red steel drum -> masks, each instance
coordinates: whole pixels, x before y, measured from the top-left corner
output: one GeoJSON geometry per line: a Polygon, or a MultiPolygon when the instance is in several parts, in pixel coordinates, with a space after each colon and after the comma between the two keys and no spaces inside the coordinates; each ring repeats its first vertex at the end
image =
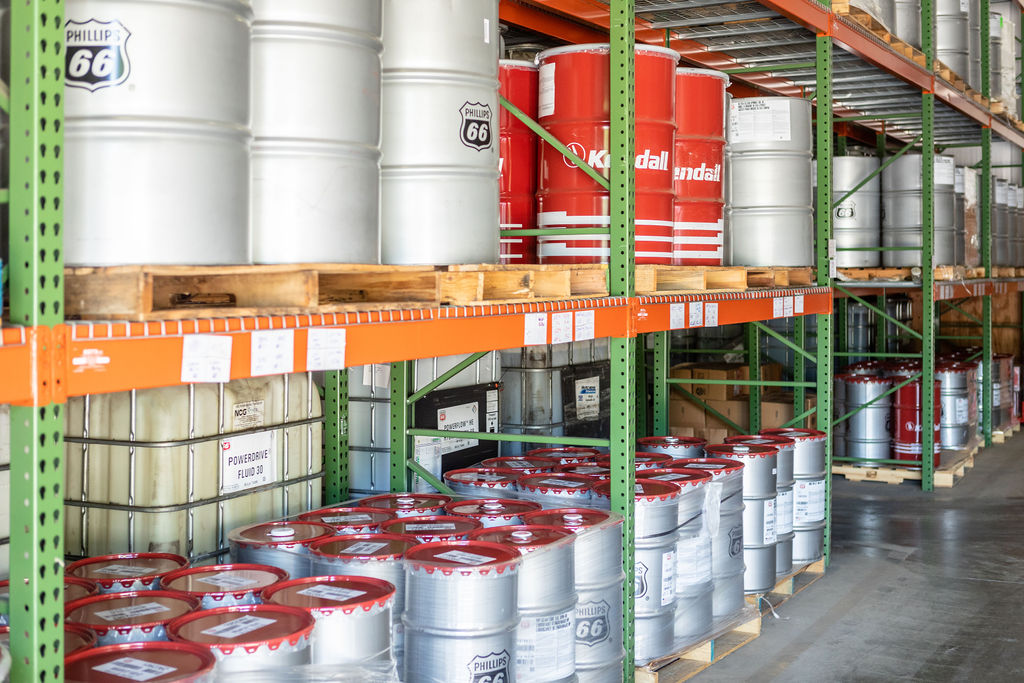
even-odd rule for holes
{"type": "MultiPolygon", "coordinates": [[[[893,459],[922,462],[922,435],[921,412],[922,396],[921,391],[922,383],[919,379],[898,389],[893,405],[893,459]]],[[[933,463],[936,468],[940,462],[940,450],[941,434],[940,429],[941,407],[941,384],[937,379],[934,383],[934,448],[933,463]]],[[[895,377],[894,382],[898,384],[906,379],[906,377],[895,377]]]]}
{"type": "MultiPolygon", "coordinates": [[[[537,148],[538,142],[537,135],[502,106],[500,110],[499,177],[499,199],[500,229],[536,229],[537,148]]],[[[538,101],[538,69],[531,61],[499,60],[500,94],[536,121],[538,101]]],[[[505,264],[537,263],[536,237],[500,237],[501,262],[505,264]]]]}
{"type": "Polygon", "coordinates": [[[677,129],[674,146],[674,206],[673,265],[723,265],[723,238],[724,188],[722,176],[724,162],[726,89],[729,84],[728,76],[713,70],[681,68],[676,70],[675,111],[677,129]]]}
{"type": "MultiPolygon", "coordinates": [[[[672,150],[675,131],[674,97],[675,69],[680,54],[667,48],[645,46],[636,48],[635,65],[635,188],[636,264],[672,264],[673,207],[674,199],[672,150]]],[[[554,48],[539,54],[539,123],[605,178],[610,176],[609,130],[610,74],[609,46],[603,43],[554,48]]],[[[609,193],[555,149],[546,144],[541,146],[538,185],[538,227],[550,228],[555,236],[559,228],[609,227],[609,193]]],[[[561,237],[544,235],[538,241],[540,263],[608,263],[611,244],[607,235],[580,235],[561,237]]]]}

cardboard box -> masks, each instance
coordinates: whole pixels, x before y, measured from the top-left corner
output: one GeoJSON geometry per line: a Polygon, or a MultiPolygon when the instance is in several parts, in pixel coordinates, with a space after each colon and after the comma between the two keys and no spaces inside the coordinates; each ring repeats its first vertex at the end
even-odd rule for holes
{"type": "MultiPolygon", "coordinates": [[[[772,392],[763,396],[761,406],[761,422],[762,428],[771,428],[780,427],[794,418],[793,393],[779,392],[772,392]]],[[[808,392],[805,396],[805,404],[803,412],[816,406],[816,396],[808,392]]],[[[806,428],[816,428],[817,419],[815,414],[811,414],[805,420],[802,426],[806,428]]]]}
{"type": "MultiPolygon", "coordinates": [[[[735,380],[742,379],[741,373],[746,367],[740,364],[720,363],[716,364],[705,364],[692,367],[693,379],[724,380],[735,380]]],[[[693,384],[692,393],[705,400],[719,400],[723,401],[738,397],[740,393],[740,387],[735,385],[717,384],[693,384]]]]}
{"type": "Polygon", "coordinates": [[[708,412],[705,417],[707,429],[723,429],[729,431],[730,435],[745,433],[749,426],[749,403],[745,400],[733,400],[721,401],[713,400],[707,402],[709,407],[717,411],[738,425],[743,430],[738,432],[708,412]]]}
{"type": "Polygon", "coordinates": [[[669,424],[673,427],[689,427],[699,431],[705,427],[705,414],[703,408],[683,398],[672,397],[669,402],[669,424]]]}
{"type": "Polygon", "coordinates": [[[722,444],[728,436],[735,434],[735,432],[730,432],[729,430],[716,428],[711,428],[709,429],[705,429],[701,436],[706,439],[708,444],[722,444]]]}
{"type": "Polygon", "coordinates": [[[679,427],[669,426],[669,435],[677,437],[693,437],[697,436],[696,430],[692,427],[679,427]]]}
{"type": "MultiPolygon", "coordinates": [[[[770,363],[766,364],[762,364],[760,371],[760,377],[762,380],[775,381],[781,381],[782,377],[782,365],[777,363],[770,363]]],[[[739,379],[746,380],[750,379],[749,365],[742,365],[740,368],[740,375],[739,379]]],[[[750,396],[750,386],[737,386],[739,396],[750,396]]]]}

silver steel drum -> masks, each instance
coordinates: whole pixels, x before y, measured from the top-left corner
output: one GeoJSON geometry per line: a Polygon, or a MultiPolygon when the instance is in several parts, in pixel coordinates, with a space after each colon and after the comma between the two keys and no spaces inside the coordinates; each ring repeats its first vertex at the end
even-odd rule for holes
{"type": "Polygon", "coordinates": [[[503,392],[501,404],[502,424],[533,426],[555,425],[564,422],[561,371],[557,368],[503,368],[502,373],[503,392]]]}
{"type": "Polygon", "coordinates": [[[707,442],[704,438],[696,437],[653,436],[637,438],[636,451],[668,455],[674,458],[698,458],[704,455],[704,447],[707,442]]]}
{"type": "Polygon", "coordinates": [[[713,598],[714,586],[713,582],[709,581],[702,585],[695,586],[693,591],[684,595],[677,595],[674,629],[674,638],[695,638],[705,635],[711,630],[713,622],[713,598]]]}
{"type": "MultiPolygon", "coordinates": [[[[842,384],[845,398],[843,406],[844,414],[874,400],[875,402],[851,416],[847,422],[847,430],[845,436],[846,456],[871,460],[884,460],[890,458],[891,426],[891,396],[879,397],[892,387],[892,378],[866,375],[842,374],[835,379],[842,384]]],[[[874,466],[869,462],[857,462],[859,466],[874,466]]]]}
{"type": "Polygon", "coordinates": [[[676,537],[674,532],[661,537],[636,540],[634,590],[637,615],[654,615],[661,614],[672,609],[675,602],[675,549],[676,537]]]}
{"type": "MultiPolygon", "coordinates": [[[[643,478],[647,470],[638,472],[635,482],[635,507],[634,532],[637,539],[659,537],[675,531],[679,524],[679,505],[683,495],[681,486],[674,482],[643,478]]],[[[593,497],[596,506],[606,509],[611,508],[611,481],[605,480],[593,485],[593,497]]]]}
{"type": "Polygon", "coordinates": [[[920,46],[921,25],[920,4],[919,0],[895,0],[895,24],[894,33],[901,39],[911,45],[916,47],[920,46]]]}
{"type": "Polygon", "coordinates": [[[484,528],[524,524],[523,516],[528,513],[542,509],[539,504],[531,501],[502,499],[493,498],[458,501],[454,501],[445,506],[445,512],[450,515],[465,516],[475,520],[484,528]]]}
{"type": "Polygon", "coordinates": [[[713,610],[714,619],[733,615],[738,611],[746,607],[746,603],[744,597],[745,569],[741,567],[739,571],[733,574],[716,577],[714,581],[714,590],[712,598],[713,610]]]}
{"type": "Polygon", "coordinates": [[[393,511],[396,517],[410,517],[443,514],[444,505],[452,501],[451,497],[441,494],[415,493],[388,493],[364,498],[357,501],[360,507],[378,508],[393,511]]]}
{"type": "Polygon", "coordinates": [[[954,265],[966,265],[966,224],[964,186],[964,167],[957,166],[956,171],[954,193],[954,228],[955,232],[954,243],[954,265]]]}
{"type": "Polygon", "coordinates": [[[422,543],[457,540],[466,540],[470,533],[482,527],[477,520],[466,517],[440,515],[434,516],[413,517],[391,520],[381,525],[381,532],[409,536],[422,543]]]}
{"type": "Polygon", "coordinates": [[[824,531],[826,523],[822,521],[805,529],[796,529],[793,541],[793,565],[800,565],[814,562],[822,558],[824,543],[824,531]]]}
{"type": "Polygon", "coordinates": [[[777,540],[776,519],[776,496],[765,498],[745,498],[743,519],[744,525],[744,548],[769,545],[774,546],[777,540]]]}
{"type": "Polygon", "coordinates": [[[969,72],[969,56],[968,13],[966,5],[958,0],[937,0],[935,4],[935,42],[936,58],[957,74],[966,77],[969,72]]]}
{"type": "Polygon", "coordinates": [[[637,613],[634,623],[635,664],[642,665],[653,659],[669,654],[672,650],[674,638],[675,604],[660,612],[652,614],[643,614],[637,613]]]}
{"type": "Polygon", "coordinates": [[[968,84],[974,89],[980,91],[982,87],[981,66],[981,48],[980,25],[981,19],[980,2],[968,2],[968,44],[969,68],[966,76],[968,84]]]}
{"type": "MultiPolygon", "coordinates": [[[[867,184],[833,208],[833,225],[836,243],[838,248],[867,247],[881,247],[881,207],[880,178],[876,175],[867,184]]],[[[833,158],[833,181],[832,202],[838,201],[872,173],[879,169],[879,160],[875,157],[838,156],[833,158]]],[[[839,251],[836,255],[837,267],[868,267],[881,265],[881,252],[864,251],[846,252],[839,251]]]]}
{"type": "Polygon", "coordinates": [[[474,498],[488,497],[493,498],[512,498],[516,496],[516,480],[523,475],[523,471],[507,468],[481,468],[450,470],[443,475],[444,481],[455,494],[474,498]]]}
{"type": "Polygon", "coordinates": [[[395,586],[380,579],[350,576],[318,576],[286,581],[266,590],[263,595],[264,603],[299,608],[311,614],[316,621],[311,640],[311,663],[315,665],[355,665],[373,662],[391,662],[392,611],[395,603],[395,586]]]}
{"type": "Polygon", "coordinates": [[[726,214],[729,227],[726,233],[729,237],[726,251],[731,265],[768,266],[804,266],[813,265],[813,212],[811,208],[776,207],[772,209],[727,209],[726,214]]]}
{"type": "Polygon", "coordinates": [[[731,98],[729,111],[728,144],[730,153],[734,155],[750,152],[797,152],[810,154],[812,147],[811,124],[811,105],[809,100],[800,98],[778,97],[731,98]]]}
{"type": "Polygon", "coordinates": [[[473,631],[456,635],[409,624],[407,630],[405,664],[402,681],[406,683],[437,683],[443,681],[477,680],[516,681],[516,625],[509,625],[485,631],[473,631]]]}
{"type": "Polygon", "coordinates": [[[730,155],[730,170],[731,178],[727,203],[733,208],[812,207],[811,161],[807,152],[762,151],[730,155]]]}
{"type": "Polygon", "coordinates": [[[540,473],[520,477],[516,483],[517,497],[539,503],[544,509],[551,509],[569,507],[588,507],[592,499],[592,489],[596,480],[589,476],[566,473],[540,473]]]}
{"type": "Polygon", "coordinates": [[[170,640],[203,646],[212,651],[217,660],[216,670],[219,676],[257,670],[285,669],[310,663],[310,646],[315,620],[309,613],[297,608],[278,605],[259,604],[222,607],[194,612],[175,619],[166,627],[170,640]]]}
{"type": "Polygon", "coordinates": [[[705,450],[711,457],[734,460],[743,463],[742,495],[744,499],[759,498],[775,498],[777,483],[777,450],[774,446],[739,443],[728,443],[708,446],[705,450]]]}
{"type": "Polygon", "coordinates": [[[201,609],[211,609],[216,607],[245,604],[260,604],[263,589],[271,587],[289,578],[288,573],[279,568],[267,565],[243,564],[223,564],[185,568],[167,575],[161,580],[162,589],[186,594],[201,600],[201,609]]]}
{"type": "Polygon", "coordinates": [[[825,441],[827,437],[825,433],[817,430],[796,428],[761,429],[761,435],[782,436],[795,440],[794,453],[794,464],[793,469],[795,478],[799,479],[803,476],[812,476],[823,475],[825,471],[825,441]]]}
{"type": "Polygon", "coordinates": [[[160,579],[172,572],[188,566],[188,560],[182,556],[166,553],[127,553],[123,554],[101,556],[82,559],[67,566],[65,573],[72,577],[88,580],[98,584],[100,593],[111,593],[160,589],[160,579]]]}
{"type": "Polygon", "coordinates": [[[287,522],[279,521],[240,527],[229,532],[229,543],[232,562],[271,565],[285,570],[291,578],[309,577],[311,569],[309,550],[310,545],[319,540],[335,536],[334,529],[328,525],[302,521],[287,522]]]}
{"type": "MultiPolygon", "coordinates": [[[[115,670],[124,665],[124,659],[130,658],[139,664],[140,668],[152,664],[158,667],[166,666],[169,660],[174,662],[174,674],[181,678],[163,680],[194,681],[214,680],[216,659],[208,649],[195,645],[162,641],[148,643],[115,645],[97,648],[72,649],[71,642],[72,634],[66,630],[64,681],[84,681],[97,680],[96,671],[111,668],[115,670]]],[[[116,681],[118,674],[110,674],[106,680],[116,681]]]]}
{"type": "Polygon", "coordinates": [[[201,603],[198,598],[175,592],[160,590],[143,590],[99,595],[81,599],[67,604],[65,610],[66,622],[89,628],[97,634],[97,646],[136,642],[159,641],[167,640],[166,626],[174,618],[200,610],[201,603]]]}
{"type": "MultiPolygon", "coordinates": [[[[882,172],[883,207],[882,242],[885,247],[920,247],[922,218],[921,161],[923,157],[919,154],[905,154],[882,172]]],[[[934,201],[933,205],[934,249],[933,265],[943,265],[952,264],[954,260],[954,199],[955,163],[952,157],[936,155],[934,159],[934,201]]],[[[892,251],[883,253],[883,266],[921,266],[921,255],[920,251],[892,251]]]]}
{"type": "Polygon", "coordinates": [[[395,514],[387,510],[370,508],[350,507],[330,507],[310,511],[298,515],[297,520],[315,522],[332,526],[337,534],[365,534],[380,533],[380,524],[395,518],[395,514]]]}
{"type": "Polygon", "coordinates": [[[724,443],[729,444],[742,444],[762,446],[776,449],[776,483],[778,488],[793,484],[793,471],[795,440],[782,436],[752,435],[727,436],[724,443]]]}
{"type": "Polygon", "coordinates": [[[70,0],[67,7],[64,173],[65,220],[64,259],[68,265],[169,264],[227,264],[248,262],[250,26],[252,15],[249,3],[242,0],[214,0],[202,3],[154,3],[135,0],[70,0]]]}
{"type": "Polygon", "coordinates": [[[940,422],[941,448],[956,449],[967,447],[977,428],[977,409],[975,388],[976,382],[976,372],[974,366],[964,363],[941,363],[936,369],[936,378],[941,382],[941,415],[940,422]]]}
{"type": "Polygon", "coordinates": [[[383,1],[383,97],[381,199],[381,257],[384,264],[441,264],[497,262],[499,258],[498,163],[498,0],[423,0],[413,3],[396,0],[383,1]],[[420,40],[425,34],[432,38],[427,42],[420,40]]]}

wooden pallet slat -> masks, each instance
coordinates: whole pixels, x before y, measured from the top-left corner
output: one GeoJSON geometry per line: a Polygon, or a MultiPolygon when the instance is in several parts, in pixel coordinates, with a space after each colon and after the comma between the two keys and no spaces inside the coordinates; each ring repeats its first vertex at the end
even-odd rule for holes
{"type": "Polygon", "coordinates": [[[678,683],[689,679],[756,639],[761,634],[762,622],[761,615],[751,616],[748,612],[745,617],[721,628],[711,637],[671,655],[660,658],[644,666],[635,668],[635,679],[637,683],[678,683]]]}
{"type": "Polygon", "coordinates": [[[823,558],[814,562],[806,564],[778,578],[774,587],[765,594],[745,596],[746,601],[757,608],[762,614],[766,614],[797,594],[801,592],[823,576],[825,572],[825,563],[823,558]]]}
{"type": "MultiPolygon", "coordinates": [[[[834,475],[844,476],[848,480],[856,482],[873,481],[894,485],[898,485],[906,481],[919,481],[923,478],[921,470],[892,466],[867,467],[848,464],[835,464],[832,469],[834,475]]],[[[979,447],[976,443],[967,448],[958,450],[943,450],[940,457],[940,466],[934,470],[933,481],[936,488],[951,488],[962,479],[967,469],[974,468],[974,459],[979,447]]],[[[995,442],[995,432],[992,438],[995,442]]]]}

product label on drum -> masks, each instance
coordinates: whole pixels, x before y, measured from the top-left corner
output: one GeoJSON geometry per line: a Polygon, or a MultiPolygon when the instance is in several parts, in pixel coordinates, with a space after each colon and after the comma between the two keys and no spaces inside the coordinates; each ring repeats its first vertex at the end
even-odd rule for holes
{"type": "Polygon", "coordinates": [[[712,579],[712,558],[711,539],[706,534],[681,540],[677,543],[676,550],[677,555],[676,564],[676,584],[677,588],[704,583],[712,579]]]}
{"type": "MultiPolygon", "coordinates": [[[[954,184],[954,193],[962,194],[965,192],[964,167],[955,167],[954,184]]],[[[965,2],[968,0],[961,0],[965,2]]]]}
{"type": "Polygon", "coordinates": [[[232,431],[239,431],[262,427],[265,423],[265,403],[262,399],[257,401],[252,401],[237,403],[232,406],[232,431]]]}
{"type": "Polygon", "coordinates": [[[327,516],[320,517],[322,522],[328,524],[353,524],[372,523],[372,516],[365,514],[351,514],[349,515],[327,516]]]}
{"type": "Polygon", "coordinates": [[[794,488],[794,524],[798,525],[819,522],[825,518],[825,480],[817,481],[798,481],[794,488]]]}
{"type": "Polygon", "coordinates": [[[277,623],[278,620],[267,618],[248,615],[239,618],[224,622],[214,627],[201,631],[201,634],[219,638],[232,639],[260,629],[271,624],[277,623]]]}
{"type": "Polygon", "coordinates": [[[145,603],[107,610],[97,611],[95,614],[104,620],[112,622],[117,621],[124,621],[152,614],[171,611],[166,605],[156,602],[145,603]]]}
{"type": "Polygon", "coordinates": [[[590,421],[600,419],[600,377],[596,376],[575,381],[575,396],[577,420],[590,421]]]}
{"type": "Polygon", "coordinates": [[[97,574],[107,574],[125,577],[138,577],[150,575],[154,573],[154,569],[150,567],[144,566],[122,565],[118,564],[110,564],[94,571],[97,574]]]}
{"type": "Polygon", "coordinates": [[[211,576],[200,578],[196,578],[198,582],[206,583],[217,587],[226,590],[244,589],[260,583],[257,580],[229,572],[223,572],[211,576]]]}
{"type": "Polygon", "coordinates": [[[634,566],[634,592],[636,600],[646,597],[649,588],[648,579],[649,568],[642,561],[636,560],[634,566]]]}
{"type": "Polygon", "coordinates": [[[743,528],[742,524],[740,524],[731,528],[728,533],[729,537],[729,555],[734,558],[739,556],[742,554],[743,546],[743,528]]]}
{"type": "Polygon", "coordinates": [[[934,183],[938,185],[953,185],[955,188],[955,161],[953,157],[939,156],[934,156],[934,183]]]}
{"type": "MultiPolygon", "coordinates": [[[[464,404],[443,408],[437,410],[437,429],[445,431],[479,431],[479,407],[477,401],[464,404]]],[[[439,456],[477,446],[479,441],[475,439],[445,438],[436,446],[439,456]]]]}
{"type": "Polygon", "coordinates": [[[790,122],[790,102],[785,99],[770,99],[744,98],[733,100],[730,105],[729,140],[731,144],[740,144],[750,142],[779,141],[790,141],[792,137],[790,122]]]}
{"type": "Polygon", "coordinates": [[[968,422],[969,418],[968,399],[966,398],[957,397],[955,400],[955,422],[958,424],[963,424],[968,422]]]}
{"type": "Polygon", "coordinates": [[[142,682],[151,680],[175,672],[177,668],[154,662],[146,661],[131,657],[123,657],[92,667],[92,671],[109,674],[133,681],[142,682]]]}
{"type": "Polygon", "coordinates": [[[268,431],[236,436],[221,440],[221,493],[229,493],[266,485],[274,482],[277,477],[277,467],[276,432],[268,431]]]}
{"type": "Polygon", "coordinates": [[[533,679],[539,674],[554,679],[560,679],[572,676],[575,669],[575,611],[571,610],[564,613],[539,617],[525,617],[521,619],[517,633],[517,673],[520,678],[533,679]]]}
{"type": "Polygon", "coordinates": [[[676,564],[675,551],[662,552],[662,577],[660,602],[661,606],[666,606],[672,603],[675,599],[675,568],[676,564]]]}
{"type": "Polygon", "coordinates": [[[1000,407],[1001,403],[1001,398],[1000,393],[1001,385],[997,382],[993,382],[992,386],[993,388],[992,406],[995,408],[1000,407]]]}
{"type": "Polygon", "coordinates": [[[539,117],[549,116],[555,114],[555,63],[546,63],[539,66],[539,86],[538,113],[539,117]]]}
{"type": "Polygon", "coordinates": [[[959,0],[960,11],[963,13],[968,13],[969,11],[970,0],[959,0]]]}
{"type": "Polygon", "coordinates": [[[650,478],[655,480],[672,481],[676,481],[682,479],[686,479],[688,476],[680,473],[669,473],[651,477],[650,478]]]}
{"type": "Polygon", "coordinates": [[[546,479],[537,483],[560,488],[574,488],[586,486],[587,484],[583,482],[559,479],[546,479]]]}
{"type": "Polygon", "coordinates": [[[316,585],[296,592],[297,594],[340,602],[344,602],[367,595],[366,591],[342,588],[334,586],[322,585],[316,585]]]}
{"type": "Polygon", "coordinates": [[[599,466],[584,466],[578,467],[573,469],[573,472],[579,474],[597,474],[607,472],[606,468],[599,466]]]}
{"type": "Polygon", "coordinates": [[[492,118],[491,105],[478,102],[465,102],[459,110],[462,120],[459,137],[461,141],[465,146],[478,150],[490,149],[493,144],[491,124],[492,118]]]}
{"type": "Polygon", "coordinates": [[[763,533],[764,543],[769,545],[777,542],[776,521],[776,499],[771,499],[763,501],[763,533]]]}
{"type": "Polygon", "coordinates": [[[438,531],[443,530],[454,531],[457,526],[453,523],[450,522],[446,523],[422,523],[406,524],[403,528],[407,531],[438,531]]]}
{"type": "Polygon", "coordinates": [[[356,542],[340,551],[346,554],[356,555],[363,554],[371,554],[375,553],[383,548],[387,547],[388,543],[378,542],[362,542],[356,542]]]}
{"type": "Polygon", "coordinates": [[[578,604],[575,611],[576,619],[576,644],[592,647],[608,640],[610,633],[609,615],[611,611],[610,605],[604,600],[596,602],[590,602],[578,604]]]}
{"type": "Polygon", "coordinates": [[[511,656],[506,650],[500,652],[474,656],[467,665],[470,673],[468,683],[511,683],[510,672],[511,656]]]}
{"type": "Polygon", "coordinates": [[[776,527],[778,536],[790,533],[793,529],[793,489],[778,490],[776,513],[776,527]]]}
{"type": "MultiPolygon", "coordinates": [[[[438,452],[438,446],[441,442],[441,438],[417,436],[414,440],[414,460],[423,468],[437,478],[441,477],[441,456],[438,452]]],[[[413,492],[428,493],[435,490],[433,486],[417,473],[413,478],[413,492]]]]}
{"type": "Polygon", "coordinates": [[[480,565],[485,563],[494,561],[495,558],[465,551],[454,550],[450,550],[435,556],[436,558],[467,565],[480,565]]]}
{"type": "Polygon", "coordinates": [[[94,91],[106,87],[118,86],[126,81],[130,74],[130,61],[125,44],[131,35],[130,31],[118,21],[102,21],[91,19],[84,22],[70,21],[65,22],[65,82],[67,86],[94,91]]]}
{"type": "Polygon", "coordinates": [[[847,201],[835,207],[834,212],[835,219],[854,219],[857,215],[857,207],[855,201],[847,201]]]}

